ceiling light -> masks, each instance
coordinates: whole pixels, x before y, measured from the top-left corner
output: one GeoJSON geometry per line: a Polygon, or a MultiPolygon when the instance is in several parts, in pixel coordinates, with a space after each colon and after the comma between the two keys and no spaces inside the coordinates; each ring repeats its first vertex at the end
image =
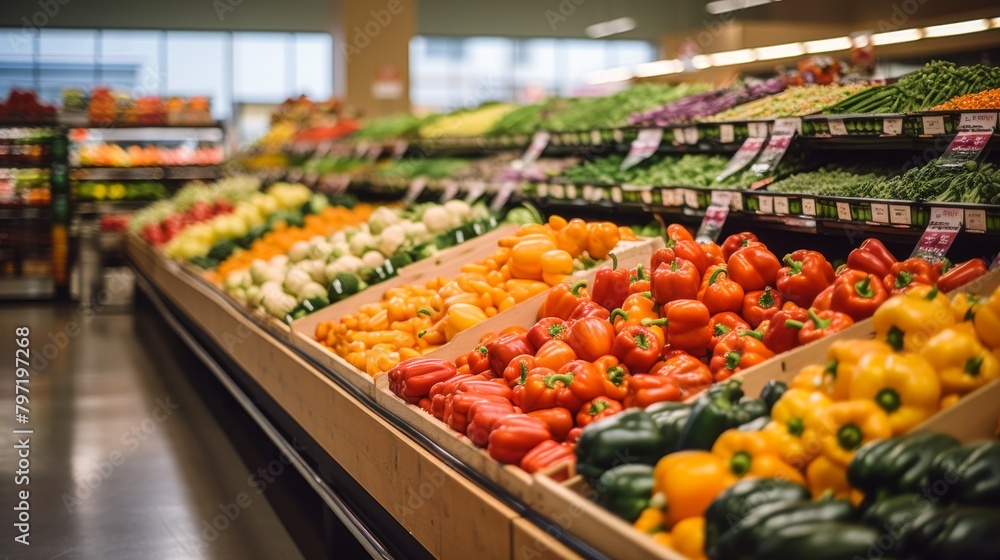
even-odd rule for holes
{"type": "Polygon", "coordinates": [[[588,26],[585,30],[585,34],[591,38],[601,38],[627,32],[636,28],[636,21],[628,16],[619,18],[599,23],[588,26]]]}
{"type": "Polygon", "coordinates": [[[691,60],[693,67],[697,69],[704,69],[708,68],[712,66],[712,62],[710,57],[706,55],[695,55],[691,60]]]}
{"type": "Polygon", "coordinates": [[[837,51],[850,49],[853,45],[851,38],[846,37],[842,37],[820,40],[807,41],[803,43],[805,52],[810,54],[837,51]]]}
{"type": "Polygon", "coordinates": [[[628,68],[621,67],[595,71],[588,73],[586,80],[589,85],[597,85],[618,82],[627,81],[634,77],[632,72],[628,68]]]}
{"type": "Polygon", "coordinates": [[[873,34],[870,41],[876,46],[880,46],[900,43],[914,41],[922,38],[923,34],[920,29],[915,28],[896,31],[873,34]]]}
{"type": "Polygon", "coordinates": [[[711,14],[716,15],[736,11],[779,1],[781,0],[717,0],[706,4],[706,11],[711,14]]]}
{"type": "Polygon", "coordinates": [[[740,64],[756,61],[757,57],[755,53],[752,49],[742,49],[737,50],[721,52],[710,55],[713,66],[722,66],[740,64]]]}
{"type": "Polygon", "coordinates": [[[996,28],[1000,28],[1000,17],[996,17],[991,20],[991,23],[992,27],[996,28]]]}
{"type": "Polygon", "coordinates": [[[989,20],[983,19],[926,27],[923,30],[925,38],[950,36],[983,31],[989,28],[990,24],[989,20]]]}
{"type": "Polygon", "coordinates": [[[640,78],[656,76],[677,73],[684,71],[684,66],[682,62],[676,59],[669,60],[660,60],[652,62],[640,64],[635,68],[635,76],[640,78]]]}
{"type": "Polygon", "coordinates": [[[760,47],[756,49],[757,55],[759,60],[767,60],[791,57],[799,56],[805,53],[804,46],[800,43],[789,43],[779,45],[764,47],[760,47]]]}

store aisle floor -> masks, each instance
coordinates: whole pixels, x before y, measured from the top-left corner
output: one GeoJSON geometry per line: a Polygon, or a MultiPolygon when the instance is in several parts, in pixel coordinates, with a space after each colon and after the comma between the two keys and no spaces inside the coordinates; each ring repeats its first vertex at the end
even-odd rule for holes
{"type": "Polygon", "coordinates": [[[246,465],[191,384],[177,370],[196,366],[177,358],[163,341],[165,326],[149,326],[141,316],[103,312],[89,317],[72,304],[0,304],[0,347],[9,366],[15,360],[15,327],[29,326],[32,362],[28,425],[14,425],[14,368],[0,367],[0,474],[0,559],[171,559],[292,559],[303,557],[266,499],[266,481],[256,473],[269,464],[246,465]],[[17,459],[12,429],[30,428],[30,481],[27,487],[16,484],[17,459]],[[15,542],[14,499],[23,488],[30,491],[30,547],[15,542]]]}

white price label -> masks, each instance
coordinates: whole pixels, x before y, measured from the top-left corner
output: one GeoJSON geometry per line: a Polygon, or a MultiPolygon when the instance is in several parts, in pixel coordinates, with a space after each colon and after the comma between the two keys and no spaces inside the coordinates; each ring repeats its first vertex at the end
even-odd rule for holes
{"type": "Polygon", "coordinates": [[[705,215],[699,228],[695,236],[696,241],[701,243],[714,242],[719,238],[729,212],[729,207],[713,204],[706,209],[705,215]]]}
{"type": "Polygon", "coordinates": [[[887,204],[877,203],[871,204],[872,216],[873,221],[879,223],[889,223],[889,213],[887,204]]]}
{"type": "Polygon", "coordinates": [[[368,153],[372,146],[368,141],[362,141],[357,144],[355,148],[354,155],[357,158],[362,158],[368,153]]]}
{"type": "Polygon", "coordinates": [[[840,136],[847,135],[848,133],[845,123],[843,119],[830,119],[828,122],[831,135],[840,136]]]}
{"type": "Polygon", "coordinates": [[[686,144],[692,145],[696,145],[699,139],[699,135],[697,127],[688,127],[684,129],[684,139],[686,144]]]}
{"type": "Polygon", "coordinates": [[[804,198],[802,201],[803,212],[805,215],[814,216],[816,215],[815,199],[808,198],[804,198]]]}
{"type": "Polygon", "coordinates": [[[759,198],[760,212],[763,214],[774,214],[774,201],[773,197],[769,196],[760,196],[759,198]]]}
{"type": "Polygon", "coordinates": [[[986,232],[986,211],[979,209],[965,209],[965,225],[967,230],[979,232],[986,232]]]}
{"type": "Polygon", "coordinates": [[[653,191],[650,187],[640,192],[640,198],[644,204],[649,205],[653,204],[653,191]]]}
{"type": "Polygon", "coordinates": [[[748,125],[748,130],[750,137],[761,138],[768,136],[768,122],[749,122],[748,125]]]}
{"type": "Polygon", "coordinates": [[[851,221],[852,219],[849,203],[845,202],[837,202],[836,205],[837,210],[838,218],[843,221],[851,221]]]}
{"type": "Polygon", "coordinates": [[[404,204],[407,205],[411,204],[416,201],[419,196],[426,186],[427,184],[427,177],[418,177],[412,180],[403,199],[404,204]]]}
{"type": "Polygon", "coordinates": [[[455,198],[459,192],[460,188],[459,184],[455,181],[451,180],[447,180],[443,182],[444,189],[439,202],[443,203],[449,201],[455,198]]]}
{"type": "Polygon", "coordinates": [[[596,146],[602,143],[601,135],[600,131],[596,130],[592,130],[590,134],[591,144],[596,146]]]}
{"type": "Polygon", "coordinates": [[[944,116],[926,116],[922,118],[924,134],[931,135],[936,135],[945,134],[944,116]]]}
{"type": "Polygon", "coordinates": [[[547,183],[541,183],[536,186],[536,192],[538,197],[547,197],[549,193],[549,187],[547,183]]]}
{"type": "Polygon", "coordinates": [[[660,144],[663,134],[663,129],[659,128],[649,128],[640,130],[636,139],[631,145],[628,154],[622,163],[620,169],[624,170],[628,169],[651,156],[656,150],[660,144]]]}
{"type": "Polygon", "coordinates": [[[997,122],[997,113],[962,113],[960,121],[959,130],[966,131],[978,131],[995,130],[997,122]]]}
{"type": "Polygon", "coordinates": [[[731,208],[736,211],[744,211],[744,205],[742,193],[734,192],[731,198],[731,208]]]}
{"type": "Polygon", "coordinates": [[[398,140],[393,144],[392,157],[394,159],[399,159],[403,157],[408,148],[408,141],[404,140],[398,140]]]}
{"type": "Polygon", "coordinates": [[[568,199],[574,199],[578,198],[578,189],[577,185],[570,184],[565,186],[565,197],[568,199]]]}
{"type": "Polygon", "coordinates": [[[883,135],[900,135],[903,131],[903,118],[899,117],[892,117],[883,119],[883,135]]]}
{"type": "Polygon", "coordinates": [[[720,127],[720,143],[731,143],[735,141],[735,137],[734,126],[731,124],[721,124],[720,127]]]}
{"type": "Polygon", "coordinates": [[[493,212],[499,212],[505,205],[514,191],[517,189],[518,185],[515,181],[506,181],[500,185],[498,192],[491,202],[490,207],[493,212]]]}
{"type": "Polygon", "coordinates": [[[618,203],[622,203],[623,199],[622,188],[619,186],[613,186],[611,192],[611,198],[613,202],[618,203]]]}
{"type": "Polygon", "coordinates": [[[521,158],[521,162],[528,164],[532,163],[538,159],[548,144],[550,139],[550,133],[543,131],[537,131],[533,136],[531,143],[525,153],[521,158]]]}
{"type": "Polygon", "coordinates": [[[622,143],[624,139],[623,133],[621,129],[614,129],[612,134],[613,136],[614,141],[618,143],[622,143]]]}
{"type": "Polygon", "coordinates": [[[784,197],[774,197],[774,210],[776,214],[790,214],[789,206],[789,202],[788,198],[784,197]]]}
{"type": "Polygon", "coordinates": [[[792,118],[779,118],[774,121],[773,134],[780,134],[789,135],[798,133],[801,134],[802,122],[801,118],[794,117],[792,118]]]}
{"type": "Polygon", "coordinates": [[[729,207],[731,203],[732,197],[734,193],[727,191],[720,191],[716,190],[711,192],[711,203],[712,205],[729,207]]]}
{"type": "Polygon", "coordinates": [[[684,199],[684,203],[687,207],[696,209],[699,207],[698,200],[698,195],[697,191],[689,189],[685,189],[683,195],[684,199]]]}
{"type": "Polygon", "coordinates": [[[551,184],[549,190],[550,196],[554,198],[561,199],[565,197],[565,186],[560,184],[551,184]]]}
{"type": "Polygon", "coordinates": [[[673,128],[672,131],[672,140],[673,144],[678,145],[685,144],[685,140],[684,131],[682,128],[673,128]]]}
{"type": "Polygon", "coordinates": [[[928,225],[910,257],[918,257],[933,263],[939,262],[944,259],[945,255],[957,236],[962,226],[964,215],[962,209],[933,207],[931,210],[928,225]]]}
{"type": "Polygon", "coordinates": [[[485,182],[481,181],[475,181],[468,184],[469,189],[465,199],[466,202],[471,204],[481,197],[487,191],[487,186],[485,182]]]}
{"type": "Polygon", "coordinates": [[[890,222],[891,224],[902,225],[911,225],[911,214],[910,207],[901,205],[889,205],[890,222]]]}

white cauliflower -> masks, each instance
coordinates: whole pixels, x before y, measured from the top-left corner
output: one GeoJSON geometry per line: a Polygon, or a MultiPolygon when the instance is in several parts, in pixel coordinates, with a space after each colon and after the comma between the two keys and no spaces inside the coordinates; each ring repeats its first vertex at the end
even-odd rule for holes
{"type": "Polygon", "coordinates": [[[380,235],[377,247],[384,255],[389,256],[395,254],[406,241],[407,237],[403,228],[400,224],[395,224],[384,229],[380,235]]]}
{"type": "Polygon", "coordinates": [[[362,258],[363,264],[369,268],[376,268],[384,263],[386,259],[385,255],[384,255],[378,251],[373,250],[365,253],[362,258]]]}
{"type": "Polygon", "coordinates": [[[371,234],[364,232],[358,232],[350,239],[349,244],[351,253],[360,257],[364,255],[368,250],[376,244],[371,234]]]}

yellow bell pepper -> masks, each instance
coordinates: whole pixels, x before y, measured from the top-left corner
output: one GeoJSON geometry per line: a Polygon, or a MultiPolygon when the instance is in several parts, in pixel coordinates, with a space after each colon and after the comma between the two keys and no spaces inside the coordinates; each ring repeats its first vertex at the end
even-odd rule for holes
{"type": "Polygon", "coordinates": [[[950,394],[943,397],[942,398],[939,403],[939,409],[943,410],[955,404],[960,400],[961,396],[958,394],[950,394]]]}
{"type": "Polygon", "coordinates": [[[754,478],[781,478],[805,485],[803,477],[795,468],[783,461],[773,446],[769,437],[762,432],[743,432],[733,428],[722,433],[713,445],[711,452],[725,461],[733,475],[739,478],[749,477],[754,478]]]}
{"type": "Polygon", "coordinates": [[[488,318],[484,310],[474,305],[466,303],[457,303],[449,307],[445,315],[445,338],[450,341],[456,334],[480,323],[484,321],[488,318]]]}
{"type": "Polygon", "coordinates": [[[966,322],[972,322],[975,314],[982,302],[981,296],[975,294],[965,293],[955,294],[951,301],[951,306],[953,314],[957,323],[966,322]]]}
{"type": "Polygon", "coordinates": [[[995,350],[1000,348],[1000,287],[988,299],[982,300],[980,305],[976,311],[973,320],[976,332],[982,342],[988,347],[995,350]]]}
{"type": "Polygon", "coordinates": [[[547,284],[554,285],[563,281],[565,277],[573,272],[574,261],[572,256],[564,250],[560,249],[556,249],[547,252],[541,255],[540,264],[542,272],[542,278],[547,284]]]}
{"type": "Polygon", "coordinates": [[[563,217],[558,215],[552,214],[549,218],[547,225],[555,231],[557,232],[563,228],[568,224],[567,220],[563,217]]]}
{"type": "Polygon", "coordinates": [[[942,331],[929,340],[920,353],[930,364],[937,373],[940,379],[942,393],[946,395],[953,394],[963,395],[976,389],[994,379],[1000,378],[1000,363],[992,353],[979,342],[975,335],[959,328],[950,328],[942,331]]]}
{"type": "Polygon", "coordinates": [[[850,399],[872,401],[888,414],[894,435],[902,434],[937,412],[941,391],[941,383],[931,364],[918,354],[871,354],[858,361],[849,390],[850,399]]]}
{"type": "Polygon", "coordinates": [[[653,500],[665,504],[664,521],[668,528],[685,519],[702,515],[707,508],[720,492],[737,481],[726,462],[717,455],[706,451],[680,451],[667,455],[659,460],[654,469],[653,500]]]}
{"type": "Polygon", "coordinates": [[[608,258],[609,254],[617,245],[620,240],[620,233],[617,225],[611,222],[591,222],[587,224],[588,234],[586,248],[591,257],[598,260],[602,260],[608,258]]]}
{"type": "Polygon", "coordinates": [[[578,256],[587,248],[588,228],[587,222],[579,218],[573,218],[565,226],[557,231],[555,239],[558,248],[568,253],[573,257],[578,256]]]}
{"type": "Polygon", "coordinates": [[[837,465],[846,468],[859,448],[864,444],[875,439],[884,439],[893,435],[892,425],[887,414],[871,400],[852,400],[834,403],[818,413],[806,416],[806,428],[815,430],[820,438],[821,455],[837,465]]]}
{"type": "Polygon", "coordinates": [[[903,294],[891,297],[876,310],[873,316],[873,323],[877,340],[885,341],[897,351],[902,350],[913,352],[918,351],[930,337],[955,323],[950,300],[934,286],[918,286],[903,294]]]}
{"type": "Polygon", "coordinates": [[[512,278],[542,280],[542,255],[556,249],[556,245],[548,238],[533,237],[524,240],[513,246],[508,264],[512,278]]]}
{"type": "Polygon", "coordinates": [[[793,378],[788,384],[789,389],[800,389],[809,392],[820,392],[831,397],[833,392],[832,381],[832,376],[827,373],[827,368],[821,365],[813,364],[803,367],[793,378]]]}
{"type": "Polygon", "coordinates": [[[835,400],[847,400],[849,391],[849,387],[853,377],[853,373],[857,363],[866,355],[879,353],[884,354],[891,353],[893,349],[887,344],[878,340],[842,340],[832,344],[827,353],[828,362],[824,373],[830,378],[827,383],[831,388],[829,395],[835,400]]]}
{"type": "Polygon", "coordinates": [[[659,509],[650,507],[643,510],[640,515],[633,524],[633,527],[642,533],[651,535],[666,531],[663,512],[659,509]]]}
{"type": "Polygon", "coordinates": [[[846,468],[833,462],[828,458],[821,455],[810,462],[806,470],[806,476],[808,487],[816,499],[825,494],[831,494],[837,498],[848,498],[852,490],[847,478],[846,468]]]}
{"type": "Polygon", "coordinates": [[[671,533],[665,531],[661,531],[652,535],[653,540],[659,545],[668,548],[673,549],[674,545],[673,540],[671,533]]]}
{"type": "Polygon", "coordinates": [[[519,227],[515,234],[518,237],[525,237],[538,235],[547,237],[553,240],[554,230],[545,224],[529,223],[528,224],[524,224],[519,227]]]}
{"type": "Polygon", "coordinates": [[[692,560],[703,560],[705,557],[705,519],[702,515],[685,519],[676,524],[671,531],[671,538],[672,548],[679,553],[692,560]]]}
{"type": "Polygon", "coordinates": [[[762,431],[770,440],[772,447],[784,461],[794,467],[801,469],[816,457],[820,452],[819,436],[814,429],[806,429],[806,416],[823,410],[832,403],[830,398],[818,391],[811,392],[801,388],[792,388],[787,390],[773,406],[771,414],[772,421],[767,424],[762,431]]]}

